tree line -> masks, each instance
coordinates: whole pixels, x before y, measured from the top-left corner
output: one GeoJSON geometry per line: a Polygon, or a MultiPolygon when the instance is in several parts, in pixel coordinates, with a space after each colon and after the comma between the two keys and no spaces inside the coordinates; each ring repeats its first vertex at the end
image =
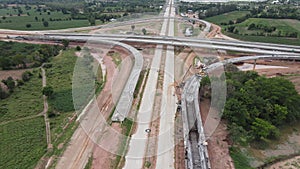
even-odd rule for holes
{"type": "MultiPolygon", "coordinates": [[[[245,72],[237,71],[239,72],[226,72],[227,94],[227,99],[224,110],[223,117],[221,117],[228,121],[228,127],[233,141],[251,142],[258,141],[266,142],[271,139],[276,139],[280,135],[279,131],[279,127],[293,122],[297,122],[300,118],[300,96],[297,92],[293,83],[281,77],[267,78],[263,76],[259,76],[256,72],[251,71],[245,72]]],[[[210,85],[210,80],[206,76],[201,85],[203,89],[210,85]]]]}
{"type": "Polygon", "coordinates": [[[8,42],[0,42],[0,68],[4,70],[17,69],[31,68],[40,66],[43,63],[49,61],[50,58],[55,56],[59,54],[59,52],[62,48],[61,46],[55,45],[37,45],[20,43],[8,42]]]}

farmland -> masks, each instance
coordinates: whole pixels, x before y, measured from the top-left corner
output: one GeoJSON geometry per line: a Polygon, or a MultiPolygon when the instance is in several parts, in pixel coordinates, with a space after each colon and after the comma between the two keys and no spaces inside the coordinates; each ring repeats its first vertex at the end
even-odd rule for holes
{"type": "Polygon", "coordinates": [[[220,25],[222,24],[220,23],[227,23],[231,20],[233,21],[241,17],[245,16],[251,12],[247,11],[234,11],[232,12],[231,12],[215,16],[206,18],[205,20],[206,20],[215,24],[220,25]]]}
{"type": "Polygon", "coordinates": [[[300,38],[300,21],[293,19],[281,19],[261,18],[247,18],[246,15],[249,17],[250,11],[235,11],[211,17],[204,19],[221,26],[223,33],[231,37],[242,40],[249,41],[253,41],[271,43],[278,43],[294,45],[300,45],[299,36],[300,38]],[[238,18],[242,21],[237,22],[238,18]],[[244,18],[243,20],[240,18],[244,18]]]}
{"type": "MultiPolygon", "coordinates": [[[[90,25],[88,20],[73,20],[71,16],[71,14],[65,14],[61,12],[63,11],[48,11],[50,10],[42,11],[37,11],[37,9],[35,6],[31,6],[31,9],[25,8],[25,6],[21,6],[21,10],[24,12],[19,17],[18,14],[18,10],[11,7],[0,9],[0,16],[2,16],[2,18],[0,18],[0,28],[4,29],[27,30],[43,30],[72,28],[79,27],[88,26],[90,25]],[[48,26],[44,26],[43,21],[48,22],[48,26]]],[[[97,21],[96,24],[100,24],[100,21],[97,21]]]]}
{"type": "Polygon", "coordinates": [[[12,169],[19,168],[34,168],[36,164],[40,158],[46,151],[47,146],[46,143],[45,129],[44,122],[42,117],[38,117],[34,118],[4,125],[0,125],[0,137],[1,135],[0,144],[0,150],[1,148],[0,155],[1,155],[0,162],[0,168],[12,169]]]}
{"type": "Polygon", "coordinates": [[[255,18],[249,18],[244,22],[236,25],[236,29],[238,30],[240,34],[246,34],[251,35],[261,31],[255,30],[248,30],[248,26],[251,24],[266,26],[274,27],[277,29],[271,33],[276,35],[280,32],[281,35],[285,35],[286,33],[293,32],[298,32],[300,35],[300,21],[296,20],[286,19],[273,19],[255,18]]]}
{"type": "Polygon", "coordinates": [[[278,43],[294,45],[300,45],[299,36],[300,38],[300,21],[296,20],[286,19],[274,19],[254,18],[250,18],[245,21],[239,24],[235,24],[235,30],[237,30],[238,34],[236,33],[232,33],[224,31],[225,34],[237,39],[249,41],[254,41],[272,43],[278,43]],[[249,30],[249,25],[252,25],[251,24],[255,25],[259,25],[262,27],[267,27],[271,28],[272,27],[276,28],[276,30],[269,33],[264,32],[264,30],[260,29],[249,30]],[[294,33],[298,34],[298,38],[289,37],[285,37],[292,33],[294,33]]]}

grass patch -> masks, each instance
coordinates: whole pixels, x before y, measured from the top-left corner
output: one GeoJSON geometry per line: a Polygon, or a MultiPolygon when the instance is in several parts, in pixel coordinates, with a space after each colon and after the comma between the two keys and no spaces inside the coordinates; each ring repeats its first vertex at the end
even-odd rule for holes
{"type": "Polygon", "coordinates": [[[233,34],[233,33],[224,32],[224,34],[225,34],[233,38],[246,41],[258,42],[271,43],[281,44],[294,45],[300,45],[300,43],[299,39],[294,39],[282,37],[276,37],[266,36],[262,36],[242,35],[233,34]]]}
{"type": "Polygon", "coordinates": [[[134,95],[133,93],[134,98],[137,98],[139,92],[144,79],[145,75],[148,75],[147,70],[142,70],[139,77],[136,87],[134,91],[134,95]]]}
{"type": "Polygon", "coordinates": [[[121,140],[119,145],[118,154],[123,154],[121,155],[117,155],[113,163],[112,164],[112,168],[117,169],[121,163],[123,160],[124,162],[124,156],[126,152],[126,148],[128,143],[128,141],[130,137],[129,135],[130,135],[134,122],[131,119],[125,118],[121,125],[122,129],[122,134],[129,137],[122,138],[124,139],[122,140],[121,140]]]}
{"type": "Polygon", "coordinates": [[[54,92],[53,96],[49,100],[50,106],[52,106],[56,111],[61,112],[71,112],[75,110],[80,110],[88,103],[95,92],[100,92],[103,86],[104,81],[98,82],[97,79],[102,78],[102,74],[99,70],[93,70],[97,68],[95,64],[96,64],[92,57],[76,57],[74,49],[70,49],[62,52],[62,54],[53,59],[52,63],[53,65],[52,67],[46,70],[47,72],[48,85],[54,87],[54,92]]]}
{"type": "Polygon", "coordinates": [[[122,133],[126,136],[129,136],[131,129],[133,125],[133,121],[130,119],[126,118],[121,125],[122,129],[122,133]]]}
{"type": "MultiPolygon", "coordinates": [[[[257,42],[274,43],[293,45],[300,45],[299,37],[300,33],[300,21],[296,20],[288,19],[277,19],[257,18],[250,18],[243,22],[238,24],[234,24],[239,33],[240,34],[236,34],[230,33],[225,31],[223,33],[229,36],[240,40],[257,42]],[[276,27],[275,31],[270,34],[275,36],[258,36],[256,35],[264,32],[261,30],[248,30],[248,26],[253,23],[256,25],[261,25],[269,27],[276,27]],[[282,37],[287,33],[298,32],[298,38],[275,37],[280,33],[282,37]]],[[[249,11],[235,11],[207,18],[205,20],[216,24],[221,26],[223,30],[224,30],[226,26],[222,26],[222,23],[226,23],[228,24],[230,20],[234,22],[239,18],[243,17],[250,13],[249,11]]]]}
{"type": "Polygon", "coordinates": [[[272,34],[276,34],[277,35],[280,30],[282,35],[283,35],[286,33],[294,32],[298,32],[299,35],[300,33],[300,21],[296,20],[286,19],[274,19],[256,18],[250,18],[245,21],[241,23],[236,25],[238,29],[241,34],[249,34],[258,32],[258,30],[248,30],[248,26],[251,24],[267,26],[272,27],[276,27],[276,31],[272,32],[272,34]]]}
{"type": "Polygon", "coordinates": [[[89,156],[88,162],[84,168],[85,169],[91,169],[92,168],[93,156],[91,156],[90,158],[89,156]]]}
{"type": "Polygon", "coordinates": [[[18,118],[21,118],[39,114],[43,111],[42,89],[42,80],[39,76],[40,71],[39,70],[35,70],[31,79],[22,86],[15,88],[14,92],[7,98],[3,100],[1,100],[0,105],[1,110],[5,110],[0,114],[0,122],[4,122],[10,120],[14,120],[18,118]]]}
{"type": "Polygon", "coordinates": [[[97,78],[96,83],[95,90],[95,94],[98,96],[104,87],[106,81],[106,77],[107,76],[103,75],[101,66],[99,63],[96,77],[97,78]]]}
{"type": "MultiPolygon", "coordinates": [[[[17,16],[18,13],[11,7],[6,8],[8,9],[0,9],[0,16],[6,16],[6,19],[4,19],[0,18],[1,21],[0,26],[3,29],[25,30],[52,30],[59,29],[72,28],[79,27],[90,26],[88,20],[72,20],[71,18],[71,14],[63,14],[61,11],[57,12],[58,11],[37,12],[34,8],[34,6],[32,6],[32,9],[26,10],[24,6],[21,6],[21,7],[23,11],[23,15],[19,16],[17,16]],[[48,22],[50,26],[46,27],[43,24],[43,20],[48,22]],[[26,27],[26,23],[31,25],[31,27],[26,27]],[[50,19],[55,20],[59,19],[59,21],[50,21],[50,19]],[[48,12],[51,12],[49,16],[48,12]],[[37,16],[37,20],[35,19],[37,16]],[[29,14],[30,16],[27,15],[29,14]]],[[[97,21],[96,24],[100,24],[100,21],[97,21]]]]}
{"type": "Polygon", "coordinates": [[[121,64],[122,60],[122,57],[121,59],[120,53],[116,52],[113,53],[108,55],[112,57],[114,63],[117,67],[121,64]]]}
{"type": "Polygon", "coordinates": [[[25,121],[21,121],[14,123],[9,123],[0,127],[0,156],[1,154],[0,163],[0,168],[10,169],[23,168],[34,168],[37,163],[41,157],[45,154],[47,149],[45,128],[44,121],[43,117],[39,117],[31,119],[25,121]]]}
{"type": "MultiPolygon", "coordinates": [[[[141,91],[139,96],[140,98],[137,105],[137,110],[139,110],[142,99],[141,99],[143,96],[145,88],[145,84],[144,84],[142,88],[142,91],[141,91]]],[[[150,70],[148,69],[147,68],[146,73],[145,82],[147,81],[149,74],[150,70]]]]}
{"type": "Polygon", "coordinates": [[[52,96],[48,100],[50,108],[51,107],[56,110],[54,111],[63,112],[69,112],[74,111],[73,99],[72,94],[72,80],[74,68],[77,58],[74,53],[74,52],[73,48],[72,50],[63,51],[60,55],[54,58],[51,62],[53,66],[50,68],[46,69],[47,83],[48,86],[52,86],[54,90],[53,96],[52,96]]]}
{"type": "Polygon", "coordinates": [[[230,150],[230,155],[232,158],[234,162],[235,168],[238,169],[254,169],[250,166],[249,161],[249,160],[247,156],[245,156],[245,154],[237,148],[235,147],[231,147],[230,150]]]}
{"type": "Polygon", "coordinates": [[[57,116],[50,121],[51,123],[52,138],[54,139],[57,138],[60,133],[64,132],[63,127],[69,123],[69,118],[74,115],[74,106],[76,105],[76,110],[79,110],[79,107],[84,107],[89,100],[90,100],[93,93],[88,90],[91,93],[85,93],[77,92],[75,93],[71,91],[76,89],[86,92],[86,88],[91,87],[93,90],[96,86],[95,92],[99,94],[104,85],[100,64],[98,68],[96,66],[96,64],[92,58],[78,58],[75,54],[75,49],[71,49],[62,52],[59,56],[53,58],[52,63],[53,67],[46,69],[47,75],[47,85],[52,86],[54,90],[53,96],[49,100],[49,108],[56,112],[57,116]],[[74,96],[77,97],[75,105],[73,99],[73,95],[80,95],[80,97],[74,96]],[[93,68],[97,69],[96,74],[95,76],[93,72],[93,68]],[[91,59],[91,63],[87,64],[87,59],[91,59]],[[77,82],[73,85],[73,80],[77,82]],[[76,76],[73,75],[77,72],[76,76]],[[78,78],[77,80],[72,78],[78,78]],[[82,79],[79,82],[78,79],[82,79]]]}
{"type": "Polygon", "coordinates": [[[151,164],[151,162],[147,161],[146,161],[144,166],[147,168],[150,168],[151,164]]]}
{"type": "Polygon", "coordinates": [[[205,20],[211,22],[215,24],[221,25],[221,23],[227,23],[231,20],[234,21],[238,18],[245,16],[251,12],[248,11],[235,11],[231,12],[215,16],[206,18],[205,20]]]}
{"type": "MultiPolygon", "coordinates": [[[[258,42],[273,43],[283,44],[294,45],[300,45],[300,21],[296,20],[286,19],[276,19],[254,18],[250,18],[245,21],[239,24],[234,25],[236,30],[238,30],[239,34],[235,34],[224,31],[224,34],[237,39],[248,41],[258,42]],[[256,25],[260,25],[270,27],[274,27],[277,29],[269,34],[271,35],[265,36],[259,36],[256,34],[264,33],[263,30],[248,30],[248,26],[252,23],[256,25]],[[294,32],[298,33],[298,38],[282,37],[287,33],[291,33],[294,32]],[[276,37],[280,33],[281,37],[276,37]]],[[[225,27],[223,25],[223,31],[225,27]]]]}

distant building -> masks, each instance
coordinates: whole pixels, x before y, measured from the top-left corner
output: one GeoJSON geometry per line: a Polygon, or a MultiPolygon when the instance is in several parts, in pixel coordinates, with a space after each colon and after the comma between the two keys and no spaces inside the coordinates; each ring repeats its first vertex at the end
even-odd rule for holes
{"type": "Polygon", "coordinates": [[[111,21],[109,22],[116,22],[117,20],[113,18],[109,20],[111,21]]]}
{"type": "Polygon", "coordinates": [[[186,15],[184,13],[180,13],[180,16],[183,17],[186,15]]]}
{"type": "Polygon", "coordinates": [[[185,32],[185,36],[189,37],[193,35],[193,30],[190,28],[186,28],[185,32]]]}

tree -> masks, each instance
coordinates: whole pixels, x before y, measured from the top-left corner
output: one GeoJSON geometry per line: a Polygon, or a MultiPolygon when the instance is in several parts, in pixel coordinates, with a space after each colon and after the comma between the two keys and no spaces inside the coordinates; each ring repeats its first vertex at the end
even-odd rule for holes
{"type": "Polygon", "coordinates": [[[88,20],[90,24],[91,26],[92,24],[92,26],[96,24],[95,15],[94,14],[90,14],[89,18],[88,19],[88,20]]]}
{"type": "Polygon", "coordinates": [[[235,26],[230,26],[227,28],[228,32],[234,33],[233,32],[235,28],[235,26]]]}
{"type": "Polygon", "coordinates": [[[286,118],[287,114],[288,114],[288,110],[287,107],[278,105],[279,104],[275,104],[274,109],[273,117],[274,117],[272,121],[273,124],[278,125],[282,124],[286,118]]]}
{"type": "Polygon", "coordinates": [[[6,85],[10,92],[13,92],[14,89],[16,84],[15,83],[14,79],[10,76],[10,78],[9,76],[6,80],[2,80],[2,82],[6,85]]]}
{"type": "Polygon", "coordinates": [[[144,28],[143,27],[142,31],[145,36],[147,34],[147,30],[144,28]]]}
{"type": "Polygon", "coordinates": [[[273,125],[267,121],[264,120],[259,118],[255,118],[255,120],[252,124],[251,129],[252,129],[252,133],[257,140],[263,140],[272,137],[277,137],[279,133],[277,128],[273,125]]]}
{"type": "Polygon", "coordinates": [[[81,51],[81,47],[80,46],[76,46],[76,49],[77,51],[81,51]]]}
{"type": "Polygon", "coordinates": [[[31,76],[32,76],[32,73],[28,71],[25,71],[22,75],[22,80],[25,82],[29,81],[31,76]]]}
{"type": "Polygon", "coordinates": [[[1,84],[0,86],[0,99],[4,99],[8,97],[8,93],[3,89],[2,88],[1,84]]]}
{"type": "Polygon", "coordinates": [[[252,23],[248,26],[248,30],[254,30],[256,27],[257,26],[253,23],[252,23]]]}
{"type": "Polygon", "coordinates": [[[126,11],[123,15],[123,17],[128,16],[129,15],[126,11]]]}
{"type": "Polygon", "coordinates": [[[49,25],[50,24],[46,21],[43,22],[44,27],[48,27],[49,25]]]}
{"type": "Polygon", "coordinates": [[[48,96],[46,97],[51,97],[54,92],[53,87],[49,86],[45,86],[47,87],[44,87],[42,91],[43,95],[48,96]]]}
{"type": "Polygon", "coordinates": [[[69,46],[69,40],[64,39],[63,38],[62,43],[65,49],[69,46]]]}
{"type": "Polygon", "coordinates": [[[135,26],[136,25],[131,25],[132,32],[134,32],[135,26]]]}
{"type": "Polygon", "coordinates": [[[239,33],[238,29],[234,29],[234,32],[232,33],[237,34],[239,33]]]}
{"type": "Polygon", "coordinates": [[[26,28],[29,28],[33,25],[30,24],[26,24],[26,28]]]}

